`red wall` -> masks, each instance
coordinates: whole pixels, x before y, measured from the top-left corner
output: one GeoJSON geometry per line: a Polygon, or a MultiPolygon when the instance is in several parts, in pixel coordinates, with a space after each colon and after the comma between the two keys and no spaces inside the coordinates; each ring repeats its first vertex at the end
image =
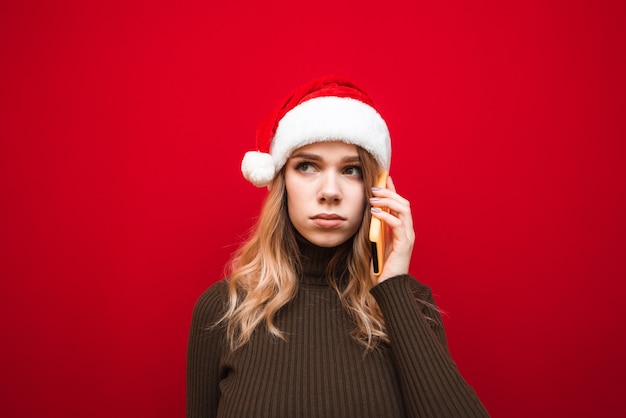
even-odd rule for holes
{"type": "Polygon", "coordinates": [[[333,73],[353,79],[369,91],[390,126],[394,143],[392,175],[400,191],[412,201],[417,235],[412,270],[419,279],[430,285],[445,312],[451,350],[466,379],[473,385],[494,417],[624,416],[624,320],[626,204],[624,158],[625,117],[625,18],[623,2],[588,1],[470,2],[317,2],[298,7],[294,1],[196,2],[40,2],[12,0],[0,5],[0,308],[2,316],[0,415],[4,417],[170,417],[183,416],[186,339],[193,302],[205,288],[221,277],[224,262],[250,226],[265,193],[242,180],[238,166],[244,152],[253,148],[256,123],[292,88],[314,76],[333,73]]]}

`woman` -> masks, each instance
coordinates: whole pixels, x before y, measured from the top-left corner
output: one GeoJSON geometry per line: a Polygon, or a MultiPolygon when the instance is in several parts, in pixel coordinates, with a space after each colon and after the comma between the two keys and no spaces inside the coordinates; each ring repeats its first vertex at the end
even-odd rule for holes
{"type": "Polygon", "coordinates": [[[388,128],[364,92],[345,80],[329,77],[311,81],[293,92],[261,126],[256,137],[260,151],[247,153],[241,165],[244,176],[257,186],[268,186],[269,192],[254,232],[233,258],[230,277],[211,286],[195,304],[189,341],[187,375],[187,417],[449,417],[488,416],[472,388],[463,380],[449,354],[443,326],[429,289],[407,274],[415,239],[409,202],[398,194],[390,178],[386,188],[371,187],[380,172],[389,170],[391,151],[388,128]],[[372,274],[369,229],[372,216],[386,222],[391,234],[381,275],[372,274]]]}

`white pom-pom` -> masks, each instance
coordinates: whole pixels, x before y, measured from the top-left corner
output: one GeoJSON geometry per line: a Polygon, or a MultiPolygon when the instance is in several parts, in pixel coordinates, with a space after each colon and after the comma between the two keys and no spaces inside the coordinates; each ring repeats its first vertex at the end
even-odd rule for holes
{"type": "Polygon", "coordinates": [[[275,167],[271,154],[254,151],[248,151],[244,156],[241,166],[241,170],[245,178],[257,187],[262,187],[267,185],[271,182],[275,175],[275,167]]]}

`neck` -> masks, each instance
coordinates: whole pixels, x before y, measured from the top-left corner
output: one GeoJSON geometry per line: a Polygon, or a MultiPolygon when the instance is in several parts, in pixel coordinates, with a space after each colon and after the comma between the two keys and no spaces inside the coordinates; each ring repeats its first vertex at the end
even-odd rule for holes
{"type": "Polygon", "coordinates": [[[348,256],[351,251],[353,243],[353,238],[336,247],[322,247],[312,244],[296,231],[294,230],[299,250],[302,270],[298,276],[301,283],[323,286],[329,285],[330,274],[338,282],[342,279],[347,279],[348,275],[347,268],[347,264],[348,256]],[[329,272],[328,267],[331,261],[334,257],[338,257],[334,264],[336,267],[334,272],[329,272]]]}

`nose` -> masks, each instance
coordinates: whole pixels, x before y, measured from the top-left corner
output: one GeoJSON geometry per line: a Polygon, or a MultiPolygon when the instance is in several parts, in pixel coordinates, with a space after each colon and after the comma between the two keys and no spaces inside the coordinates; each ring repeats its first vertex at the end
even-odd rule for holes
{"type": "Polygon", "coordinates": [[[331,203],[340,201],[342,196],[341,188],[339,183],[339,179],[337,174],[333,172],[327,172],[322,175],[320,179],[321,181],[318,193],[318,200],[321,202],[331,203]]]}

